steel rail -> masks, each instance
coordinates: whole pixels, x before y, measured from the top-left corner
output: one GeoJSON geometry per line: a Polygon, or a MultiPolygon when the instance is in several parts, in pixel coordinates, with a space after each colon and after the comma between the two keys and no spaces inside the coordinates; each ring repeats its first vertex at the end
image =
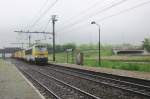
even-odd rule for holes
{"type": "Polygon", "coordinates": [[[145,93],[141,92],[141,91],[145,90],[145,88],[148,90],[150,90],[150,87],[148,86],[146,86],[142,85],[129,82],[125,81],[118,80],[114,79],[101,76],[90,74],[85,73],[73,70],[69,70],[71,69],[67,70],[69,69],[66,70],[65,71],[70,71],[71,73],[62,72],[64,71],[64,68],[62,71],[61,71],[57,69],[57,70],[53,68],[49,68],[54,70],[56,70],[54,71],[61,72],[67,74],[78,77],[88,80],[93,81],[97,83],[100,83],[111,86],[112,87],[117,87],[117,88],[132,92],[136,93],[137,94],[144,95],[142,96],[150,97],[150,94],[145,93]],[[133,85],[139,87],[143,87],[143,90],[141,90],[139,91],[138,89],[138,91],[133,89],[134,88],[129,88],[121,87],[115,84],[113,85],[111,85],[108,83],[101,82],[92,78],[92,79],[88,77],[87,79],[87,77],[83,77],[79,76],[79,74],[83,74],[82,75],[94,77],[103,79],[108,80],[114,81],[118,83],[119,81],[119,83],[130,84],[130,86],[133,85]],[[76,73],[78,74],[72,74],[73,72],[76,73]]]}
{"type": "MultiPolygon", "coordinates": [[[[90,97],[93,99],[102,99],[98,97],[91,94],[80,89],[74,86],[68,84],[63,81],[60,80],[52,76],[48,75],[45,74],[39,71],[32,69],[33,70],[45,76],[54,80],[67,86],[79,92],[81,92],[81,93],[90,97]]],[[[31,69],[30,68],[30,70],[31,70],[31,69]]]]}
{"type": "MultiPolygon", "coordinates": [[[[147,86],[143,85],[130,82],[118,80],[116,79],[106,77],[97,75],[85,73],[77,71],[69,70],[71,72],[75,72],[76,73],[85,75],[90,76],[97,78],[102,78],[103,79],[110,80],[123,83],[130,84],[138,86],[145,88],[148,88],[150,92],[150,86],[147,86]]],[[[67,71],[68,71],[68,70],[67,69],[67,71]]]]}
{"type": "Polygon", "coordinates": [[[67,70],[79,71],[83,73],[85,73],[89,75],[94,75],[104,77],[110,78],[122,81],[131,82],[141,85],[145,84],[143,85],[145,86],[149,86],[150,88],[150,80],[146,80],[142,79],[129,77],[117,75],[107,73],[103,73],[94,71],[87,70],[78,68],[70,67],[58,65],[53,64],[56,68],[59,67],[59,68],[63,68],[67,70]]]}
{"type": "MultiPolygon", "coordinates": [[[[111,85],[108,83],[102,82],[98,82],[96,79],[95,82],[99,83],[112,87],[117,88],[131,92],[139,95],[145,96],[149,98],[150,98],[150,95],[148,95],[144,93],[138,91],[134,91],[133,89],[121,87],[116,85],[111,85]]],[[[80,72],[79,73],[80,69],[76,69],[68,67],[58,66],[63,68],[63,71],[65,67],[65,71],[69,71],[69,70],[73,73],[74,72],[80,74],[84,74],[86,76],[86,74],[88,74],[88,76],[95,75],[93,76],[98,77],[99,77],[99,75],[95,74],[91,73],[93,74],[91,74],[86,73],[80,72]]],[[[89,78],[89,76],[88,78],[86,77],[82,77],[78,75],[74,75],[77,77],[83,78],[88,80],[89,78]]],[[[128,83],[135,84],[136,85],[140,85],[140,84],[133,83],[131,82],[127,82],[128,83]]],[[[141,84],[141,88],[142,86],[147,87],[147,86],[142,85],[141,84]]],[[[56,67],[56,66],[52,66],[55,67],[58,69],[61,69],[56,67]]],[[[121,81],[123,80],[117,80],[115,79],[117,81],[121,81]]],[[[90,78],[91,81],[92,81],[94,80],[90,78]]],[[[110,77],[109,79],[114,79],[112,78],[110,77]]],[[[88,72],[86,69],[85,72],[88,72]]],[[[108,76],[103,77],[106,78],[108,76]]],[[[123,81],[124,82],[125,82],[127,81],[123,81]]],[[[101,76],[102,77],[104,76],[101,76]]]]}
{"type": "MultiPolygon", "coordinates": [[[[66,68],[67,71],[73,72],[86,75],[89,76],[91,76],[97,78],[104,78],[104,79],[116,81],[126,83],[135,85],[140,86],[145,88],[149,88],[150,91],[150,86],[143,85],[141,84],[137,84],[132,82],[119,80],[112,78],[107,77],[105,76],[106,77],[103,76],[92,74],[80,72],[79,69],[74,70],[70,70],[75,68],[66,67],[62,66],[64,67],[60,66],[63,68],[66,68]]],[[[105,72],[104,74],[106,74],[105,72]]],[[[114,74],[113,76],[115,76],[114,74]]],[[[53,67],[54,67],[54,66],[53,65],[53,67]]],[[[119,77],[120,77],[120,76],[119,75],[119,77]]]]}
{"type": "Polygon", "coordinates": [[[49,89],[44,85],[37,80],[33,78],[30,74],[23,70],[19,68],[19,70],[28,76],[35,82],[39,84],[41,86],[52,95],[54,95],[52,96],[56,98],[54,99],[62,99],[52,91],[49,89]]]}

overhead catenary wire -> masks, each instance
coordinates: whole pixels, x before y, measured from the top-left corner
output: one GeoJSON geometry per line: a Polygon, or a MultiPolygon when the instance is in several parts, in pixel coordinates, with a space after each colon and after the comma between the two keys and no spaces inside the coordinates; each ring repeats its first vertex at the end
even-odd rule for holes
{"type": "MultiPolygon", "coordinates": [[[[33,27],[35,27],[35,25],[39,22],[42,17],[40,17],[29,27],[31,28],[27,30],[29,30],[33,27]]],[[[46,12],[39,16],[44,16],[42,15],[46,14],[47,11],[55,5],[58,0],[56,0],[48,9],[43,12],[46,12]]],[[[83,11],[85,11],[89,9],[91,8],[89,8],[85,10],[83,11]]],[[[41,10],[41,9],[44,7],[41,7],[40,12],[41,10]]],[[[95,5],[96,5],[95,3],[92,7],[95,5]]],[[[98,2],[97,3],[98,5],[98,2]]]]}
{"type": "Polygon", "coordinates": [[[100,10],[95,13],[95,12],[87,16],[83,17],[76,21],[63,27],[60,31],[62,31],[69,27],[69,28],[78,24],[84,21],[85,21],[90,18],[96,15],[104,12],[111,9],[112,8],[122,4],[123,3],[129,0],[122,0],[116,3],[113,3],[112,5],[100,10]]]}
{"type": "Polygon", "coordinates": [[[38,25],[36,30],[36,28],[33,30],[46,31],[46,29],[45,29],[49,23],[50,21],[47,17],[43,22],[39,23],[39,25],[38,25]]]}
{"type": "MultiPolygon", "coordinates": [[[[37,17],[39,16],[39,15],[42,11],[44,7],[45,7],[49,0],[45,0],[41,7],[40,8],[34,16],[35,17],[33,17],[31,21],[32,21],[31,24],[33,24],[34,20],[33,22],[32,20],[33,20],[37,17]]],[[[21,30],[29,30],[31,28],[28,24],[25,28],[24,26],[24,29],[21,30]]],[[[32,34],[27,34],[26,40],[27,38],[28,40],[29,35],[30,35],[32,34]]]]}
{"type": "MultiPolygon", "coordinates": [[[[45,0],[41,7],[40,8],[34,16],[31,21],[32,21],[31,24],[35,21],[33,21],[37,16],[38,18],[39,13],[41,13],[43,9],[48,2],[48,0],[45,0]]],[[[23,29],[27,29],[29,26],[28,25],[23,29]]]]}
{"type": "MultiPolygon", "coordinates": [[[[78,15],[71,16],[73,17],[69,19],[67,19],[68,21],[73,18],[74,19],[76,17],[81,14],[88,12],[91,8],[93,8],[98,5],[98,4],[100,1],[101,0],[97,0],[99,1],[95,3],[90,7],[89,7],[83,11],[79,13],[78,14],[78,15]]],[[[90,1],[92,0],[88,0],[90,1]]]]}
{"type": "MultiPolygon", "coordinates": [[[[37,24],[47,13],[50,9],[54,7],[58,0],[56,0],[45,10],[44,11],[41,15],[40,13],[40,15],[34,22],[32,25],[31,24],[27,30],[29,30],[27,31],[32,30],[30,29],[36,26],[34,25],[38,25],[37,24]]],[[[49,0],[47,0],[43,5],[39,11],[39,12],[42,11],[43,8],[48,1],[49,0]]],[[[31,38],[31,33],[27,33],[28,37],[30,36],[31,38]]]]}
{"type": "Polygon", "coordinates": [[[29,29],[33,28],[42,18],[46,15],[49,10],[50,12],[51,7],[52,9],[58,1],[59,0],[55,0],[44,12],[40,15],[30,27],[29,29]]]}
{"type": "MultiPolygon", "coordinates": [[[[49,25],[51,20],[50,19],[43,30],[44,31],[46,31],[49,25]]],[[[45,34],[43,34],[45,39],[46,39],[47,35],[45,34]]]]}
{"type": "MultiPolygon", "coordinates": [[[[67,26],[62,29],[64,30],[66,28],[69,26],[69,28],[74,26],[80,23],[87,20],[88,18],[90,18],[95,15],[95,13],[93,13],[89,15],[84,17],[70,24],[69,24],[67,26]]],[[[111,9],[111,8],[115,7],[121,4],[128,0],[122,0],[118,2],[111,5],[111,6],[109,6],[103,9],[98,11],[99,12],[99,14],[111,9]]],[[[97,14],[97,13],[96,13],[97,14]]]]}
{"type": "MultiPolygon", "coordinates": [[[[133,7],[128,8],[124,10],[118,12],[107,16],[105,16],[99,19],[97,19],[94,21],[100,22],[104,20],[106,20],[110,18],[121,14],[126,12],[131,11],[131,10],[141,6],[149,3],[150,1],[145,1],[147,2],[136,5],[133,7]]],[[[68,28],[64,28],[64,30],[69,30],[73,28],[71,27],[78,26],[79,27],[78,25],[83,22],[83,21],[87,21],[89,19],[88,17],[87,20],[86,19],[86,18],[81,21],[75,23],[69,26],[69,24],[66,24],[70,27],[68,28]]],[[[101,13],[97,13],[98,14],[96,15],[100,14],[101,13]]],[[[39,19],[38,23],[40,21],[39,19]]],[[[83,24],[79,25],[81,26],[83,24]]],[[[62,29],[61,32],[63,32],[62,29]]],[[[95,13],[96,14],[95,12],[92,13],[95,13]]],[[[91,16],[87,16],[89,17],[91,16]]],[[[37,24],[37,23],[36,22],[36,24],[37,24]]],[[[87,24],[87,23],[86,22],[86,24],[87,24]]],[[[84,25],[85,25],[85,24],[84,23],[84,25]]],[[[78,28],[78,30],[79,30],[79,29],[78,28]]]]}
{"type": "Polygon", "coordinates": [[[106,17],[105,17],[101,19],[96,20],[99,22],[107,19],[121,14],[135,9],[143,6],[150,3],[150,0],[145,2],[144,2],[136,5],[132,7],[126,9],[119,12],[106,17]]]}
{"type": "Polygon", "coordinates": [[[50,19],[43,30],[44,31],[46,31],[47,27],[48,29],[48,25],[49,25],[51,20],[50,19]]]}
{"type": "MultiPolygon", "coordinates": [[[[98,0],[98,2],[96,2],[85,9],[84,9],[80,12],[75,15],[74,15],[69,18],[67,18],[66,20],[63,21],[69,23],[66,25],[71,24],[73,22],[72,20],[75,20],[76,21],[77,18],[79,18],[79,17],[84,17],[84,16],[87,16],[90,11],[90,10],[95,10],[95,8],[99,7],[102,4],[110,2],[109,3],[112,3],[112,1],[111,0],[103,0],[103,2],[101,2],[101,0],[98,0]],[[110,1],[111,1],[111,2],[110,1]],[[71,20],[71,21],[70,21],[71,20]]],[[[98,9],[102,9],[102,8],[98,8],[98,9]]],[[[90,2],[89,2],[90,5],[90,2]]],[[[115,1],[115,0],[114,0],[115,1]]]]}
{"type": "MultiPolygon", "coordinates": [[[[85,13],[89,12],[89,9],[90,11],[93,7],[94,8],[99,5],[100,0],[98,0],[98,1],[94,3],[94,4],[80,12],[70,18],[64,21],[66,21],[67,22],[75,18],[79,17],[79,15],[83,15],[85,13]]],[[[101,2],[102,4],[105,0],[102,2],[101,2]]]]}
{"type": "MultiPolygon", "coordinates": [[[[45,39],[47,39],[45,38],[49,35],[46,33],[45,33],[51,20],[46,19],[44,22],[45,24],[42,25],[38,30],[38,31],[42,31],[44,33],[42,34],[45,39]]],[[[35,38],[41,37],[41,34],[37,34],[33,36],[37,37],[35,38]]],[[[37,30],[37,29],[36,28],[36,30],[37,30]]]]}
{"type": "MultiPolygon", "coordinates": [[[[126,12],[128,12],[140,7],[141,7],[150,3],[150,0],[148,1],[146,1],[142,3],[136,5],[129,8],[125,9],[113,14],[107,16],[96,20],[97,22],[101,22],[108,19],[113,17],[116,16],[117,16],[126,12]]],[[[80,28],[83,28],[84,25],[88,25],[85,23],[81,25],[80,24],[80,28]]],[[[69,30],[71,31],[75,29],[74,27],[72,30],[69,30]]],[[[79,31],[79,26],[75,28],[78,28],[79,31]]],[[[65,31],[65,33],[66,33],[66,32],[65,31]]],[[[69,33],[70,33],[71,32],[69,32],[69,33]]]]}

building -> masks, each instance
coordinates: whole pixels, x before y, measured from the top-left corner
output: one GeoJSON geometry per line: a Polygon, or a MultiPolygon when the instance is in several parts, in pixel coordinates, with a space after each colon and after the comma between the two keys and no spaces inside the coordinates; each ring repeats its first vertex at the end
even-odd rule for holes
{"type": "Polygon", "coordinates": [[[123,49],[113,49],[113,53],[116,55],[149,55],[149,53],[144,49],[125,49],[121,48],[123,49]]]}
{"type": "Polygon", "coordinates": [[[3,49],[0,49],[0,58],[7,58],[12,56],[12,52],[13,53],[16,51],[21,50],[21,48],[15,47],[7,47],[3,49]]]}

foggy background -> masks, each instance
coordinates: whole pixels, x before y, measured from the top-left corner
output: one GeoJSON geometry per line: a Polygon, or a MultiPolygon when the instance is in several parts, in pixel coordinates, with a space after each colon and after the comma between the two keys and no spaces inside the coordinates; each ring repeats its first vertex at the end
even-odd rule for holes
{"type": "MultiPolygon", "coordinates": [[[[150,36],[150,0],[0,0],[0,13],[1,11],[0,20],[0,47],[17,46],[20,45],[13,45],[9,43],[24,42],[28,42],[28,34],[23,34],[15,33],[14,30],[35,31],[45,31],[52,32],[51,15],[57,15],[56,30],[56,43],[58,44],[71,43],[75,43],[79,44],[84,43],[97,43],[98,39],[98,26],[90,24],[92,20],[101,25],[101,40],[103,44],[118,44],[127,43],[136,44],[140,44],[143,39],[150,36]]],[[[50,35],[36,34],[32,34],[32,43],[37,39],[42,39],[46,37],[53,37],[50,35]]],[[[45,42],[52,43],[52,40],[46,40],[45,42]]]]}

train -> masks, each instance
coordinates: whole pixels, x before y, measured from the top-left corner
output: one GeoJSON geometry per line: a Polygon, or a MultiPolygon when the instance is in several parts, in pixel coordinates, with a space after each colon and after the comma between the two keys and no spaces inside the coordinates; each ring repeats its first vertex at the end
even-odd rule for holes
{"type": "Polygon", "coordinates": [[[22,49],[14,52],[12,55],[13,58],[21,60],[24,60],[31,63],[38,64],[47,64],[48,62],[48,50],[46,46],[44,45],[42,45],[38,44],[40,45],[35,45],[26,49],[22,49]]]}

